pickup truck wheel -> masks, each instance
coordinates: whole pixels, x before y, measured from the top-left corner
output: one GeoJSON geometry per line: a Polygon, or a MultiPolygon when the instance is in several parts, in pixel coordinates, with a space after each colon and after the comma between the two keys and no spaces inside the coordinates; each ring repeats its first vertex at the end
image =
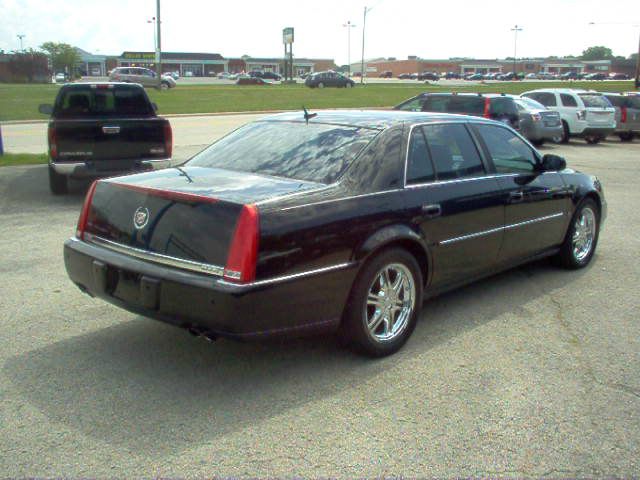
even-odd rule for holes
{"type": "Polygon", "coordinates": [[[556,257],[557,262],[563,267],[569,269],[577,269],[582,268],[589,264],[594,254],[599,236],[599,231],[600,215],[598,207],[593,199],[587,197],[578,207],[572,219],[563,244],[560,251],[556,257]]]}
{"type": "Polygon", "coordinates": [[[354,283],[345,311],[341,328],[346,339],[357,352],[373,357],[382,357],[397,352],[408,339],[414,330],[422,303],[423,281],[420,267],[412,254],[402,248],[393,248],[383,251],[368,261],[363,267],[354,283]]]}
{"type": "Polygon", "coordinates": [[[50,191],[55,195],[60,195],[68,193],[68,181],[67,177],[56,172],[50,164],[49,169],[49,181],[50,191]]]}
{"type": "Polygon", "coordinates": [[[569,143],[570,133],[569,127],[566,121],[563,120],[562,122],[563,130],[563,134],[560,143],[566,144],[569,143]]]}
{"type": "Polygon", "coordinates": [[[317,86],[317,87],[321,89],[325,87],[323,86],[325,86],[323,82],[319,82],[317,86]]]}
{"type": "Polygon", "coordinates": [[[618,136],[622,142],[627,142],[633,141],[634,136],[633,132],[622,132],[618,133],[618,136]]]}

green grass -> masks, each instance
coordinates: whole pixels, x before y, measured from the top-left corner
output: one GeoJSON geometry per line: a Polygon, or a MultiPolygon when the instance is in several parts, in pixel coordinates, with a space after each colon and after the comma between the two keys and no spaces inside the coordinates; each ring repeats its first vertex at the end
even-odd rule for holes
{"type": "Polygon", "coordinates": [[[4,166],[19,165],[23,165],[46,164],[48,161],[48,155],[43,153],[44,154],[25,154],[23,153],[19,154],[5,153],[4,155],[0,155],[0,167],[4,166]]]}
{"type": "MultiPolygon", "coordinates": [[[[447,86],[416,84],[371,84],[350,89],[310,89],[302,85],[241,86],[231,85],[191,85],[178,83],[177,88],[166,91],[147,90],[151,99],[158,104],[160,114],[231,112],[300,109],[303,105],[309,109],[335,108],[386,107],[394,105],[421,92],[455,91],[460,92],[499,92],[515,94],[538,88],[567,87],[595,89],[605,91],[627,91],[633,89],[633,81],[599,82],[509,82],[483,85],[479,84],[455,86],[447,86]]],[[[0,121],[15,120],[46,119],[44,115],[38,114],[38,104],[43,103],[52,103],[59,87],[55,85],[28,85],[0,84],[0,121]]]]}

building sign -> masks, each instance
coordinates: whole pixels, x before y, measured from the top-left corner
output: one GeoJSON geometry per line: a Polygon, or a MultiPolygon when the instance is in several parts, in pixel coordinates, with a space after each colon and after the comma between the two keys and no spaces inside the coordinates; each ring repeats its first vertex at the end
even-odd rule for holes
{"type": "Polygon", "coordinates": [[[152,52],[124,52],[121,58],[124,59],[137,59],[135,60],[142,59],[154,61],[155,61],[155,58],[156,54],[152,52]]]}
{"type": "Polygon", "coordinates": [[[292,44],[294,41],[294,28],[292,27],[288,27],[283,29],[283,42],[285,45],[288,44],[292,44]]]}

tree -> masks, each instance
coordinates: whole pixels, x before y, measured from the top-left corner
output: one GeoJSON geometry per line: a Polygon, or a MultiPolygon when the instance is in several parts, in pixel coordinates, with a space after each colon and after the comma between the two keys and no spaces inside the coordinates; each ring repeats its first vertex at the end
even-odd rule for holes
{"type": "Polygon", "coordinates": [[[48,54],[54,72],[58,72],[65,71],[71,75],[73,74],[75,65],[80,62],[80,56],[76,48],[66,43],[46,42],[39,47],[48,54]]]}
{"type": "Polygon", "coordinates": [[[631,60],[637,61],[638,57],[638,53],[634,53],[632,54],[628,57],[630,61],[631,60]]]}
{"type": "Polygon", "coordinates": [[[611,49],[603,46],[592,46],[583,51],[581,57],[582,60],[605,60],[613,58],[613,54],[611,49]]]}

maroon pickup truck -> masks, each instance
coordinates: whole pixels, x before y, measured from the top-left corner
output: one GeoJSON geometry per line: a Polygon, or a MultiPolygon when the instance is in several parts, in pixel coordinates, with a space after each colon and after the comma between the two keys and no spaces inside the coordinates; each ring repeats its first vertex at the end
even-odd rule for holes
{"type": "Polygon", "coordinates": [[[172,151],[172,130],[168,120],[156,115],[156,105],[151,103],[143,87],[137,84],[110,83],[87,83],[67,84],[62,86],[53,105],[40,105],[39,112],[51,115],[48,131],[50,190],[55,194],[67,193],[69,177],[80,178],[95,178],[153,170],[170,166],[172,151]]]}

